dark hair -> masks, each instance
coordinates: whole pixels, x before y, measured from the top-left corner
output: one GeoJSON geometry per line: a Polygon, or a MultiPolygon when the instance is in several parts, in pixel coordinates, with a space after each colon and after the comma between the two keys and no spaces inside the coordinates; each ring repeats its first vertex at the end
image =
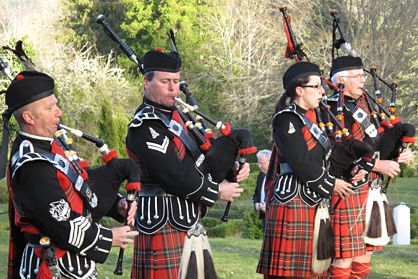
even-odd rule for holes
{"type": "Polygon", "coordinates": [[[152,81],[152,80],[154,76],[155,71],[148,71],[150,72],[146,72],[144,75],[144,79],[149,80],[147,81],[152,81]]]}
{"type": "Polygon", "coordinates": [[[309,82],[310,76],[305,76],[297,79],[291,89],[290,87],[289,90],[291,92],[291,96],[289,96],[285,93],[283,93],[276,103],[274,113],[275,114],[280,111],[286,108],[291,100],[292,101],[293,101],[296,95],[295,91],[296,87],[300,86],[305,85],[309,82]]]}

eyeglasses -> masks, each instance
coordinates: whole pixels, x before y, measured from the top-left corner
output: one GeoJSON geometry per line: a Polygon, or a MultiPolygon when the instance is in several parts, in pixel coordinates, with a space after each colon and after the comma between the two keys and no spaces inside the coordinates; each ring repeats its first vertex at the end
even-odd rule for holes
{"type": "Polygon", "coordinates": [[[304,88],[305,87],[313,88],[317,90],[320,90],[318,89],[323,88],[321,84],[317,85],[303,85],[299,86],[304,88]]]}
{"type": "Polygon", "coordinates": [[[367,75],[363,74],[357,74],[359,75],[349,76],[340,76],[346,78],[351,78],[357,80],[365,79],[364,80],[366,81],[368,77],[367,75]]]}

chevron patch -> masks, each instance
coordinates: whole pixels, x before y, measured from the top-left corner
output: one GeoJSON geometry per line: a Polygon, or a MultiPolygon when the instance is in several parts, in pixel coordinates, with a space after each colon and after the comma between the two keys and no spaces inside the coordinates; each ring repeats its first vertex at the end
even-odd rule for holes
{"type": "Polygon", "coordinates": [[[70,244],[78,248],[80,248],[84,241],[85,236],[85,232],[89,229],[91,225],[89,220],[82,216],[80,216],[72,220],[70,220],[70,227],[69,244],[70,244]]]}
{"type": "Polygon", "coordinates": [[[159,132],[158,134],[152,127],[149,127],[150,132],[153,139],[157,138],[159,136],[159,132]]]}
{"type": "Polygon", "coordinates": [[[150,150],[155,150],[160,152],[164,154],[166,153],[168,147],[169,141],[167,137],[168,136],[165,136],[162,144],[159,144],[150,142],[146,142],[147,145],[150,150]]]}

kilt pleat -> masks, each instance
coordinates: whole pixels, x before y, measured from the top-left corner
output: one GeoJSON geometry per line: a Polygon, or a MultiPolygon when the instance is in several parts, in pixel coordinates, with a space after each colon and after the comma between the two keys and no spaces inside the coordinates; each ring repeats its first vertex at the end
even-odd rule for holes
{"type": "MultiPolygon", "coordinates": [[[[368,189],[368,184],[354,192],[355,194],[343,199],[336,210],[334,215],[331,216],[331,220],[335,238],[335,246],[336,258],[352,258],[366,254],[366,246],[363,239],[363,236],[365,228],[365,206],[367,201],[368,189]]],[[[331,204],[335,204],[338,198],[338,194],[334,193],[331,204]]]]}
{"type": "Polygon", "coordinates": [[[157,279],[162,278],[173,279],[177,279],[179,270],[180,264],[186,232],[179,231],[171,227],[171,226],[168,222],[163,228],[156,233],[151,235],[148,235],[140,233],[135,239],[133,260],[131,272],[131,279],[157,279]]]}
{"type": "Polygon", "coordinates": [[[309,207],[301,200],[298,195],[292,200],[285,204],[274,201],[268,207],[265,220],[265,230],[260,259],[256,272],[271,276],[300,277],[311,277],[315,275],[311,272],[314,222],[316,207],[309,207]]]}

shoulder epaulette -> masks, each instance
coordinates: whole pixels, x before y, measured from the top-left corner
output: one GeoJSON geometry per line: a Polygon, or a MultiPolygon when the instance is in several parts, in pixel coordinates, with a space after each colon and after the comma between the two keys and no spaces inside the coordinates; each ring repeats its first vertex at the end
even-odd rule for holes
{"type": "Polygon", "coordinates": [[[158,120],[162,122],[166,127],[167,127],[171,126],[169,122],[166,121],[169,120],[165,117],[161,117],[161,113],[157,112],[154,107],[150,105],[146,106],[136,113],[134,117],[129,126],[129,128],[135,128],[141,126],[145,120],[158,120]]]}
{"type": "Polygon", "coordinates": [[[46,161],[54,165],[57,165],[64,168],[68,168],[68,163],[65,159],[58,162],[58,160],[54,161],[43,155],[39,153],[35,152],[33,146],[31,142],[25,139],[19,146],[19,150],[12,155],[11,162],[11,177],[13,178],[16,172],[23,164],[34,161],[46,161]]]}
{"type": "Polygon", "coordinates": [[[77,191],[82,197],[88,203],[91,208],[95,208],[98,202],[96,194],[91,190],[89,186],[77,172],[71,168],[68,160],[61,155],[57,153],[54,154],[46,151],[42,153],[35,152],[32,144],[29,140],[24,140],[20,145],[18,151],[12,156],[11,163],[11,178],[13,178],[17,170],[22,167],[26,163],[36,161],[43,161],[51,163],[53,167],[62,172],[71,182],[74,186],[77,191]]]}
{"type": "Polygon", "coordinates": [[[280,111],[273,116],[273,122],[275,118],[275,117],[283,113],[292,113],[296,115],[297,115],[304,125],[308,125],[307,124],[305,121],[304,117],[299,114],[296,109],[296,105],[292,103],[290,104],[289,104],[287,108],[283,110],[280,111]]]}

